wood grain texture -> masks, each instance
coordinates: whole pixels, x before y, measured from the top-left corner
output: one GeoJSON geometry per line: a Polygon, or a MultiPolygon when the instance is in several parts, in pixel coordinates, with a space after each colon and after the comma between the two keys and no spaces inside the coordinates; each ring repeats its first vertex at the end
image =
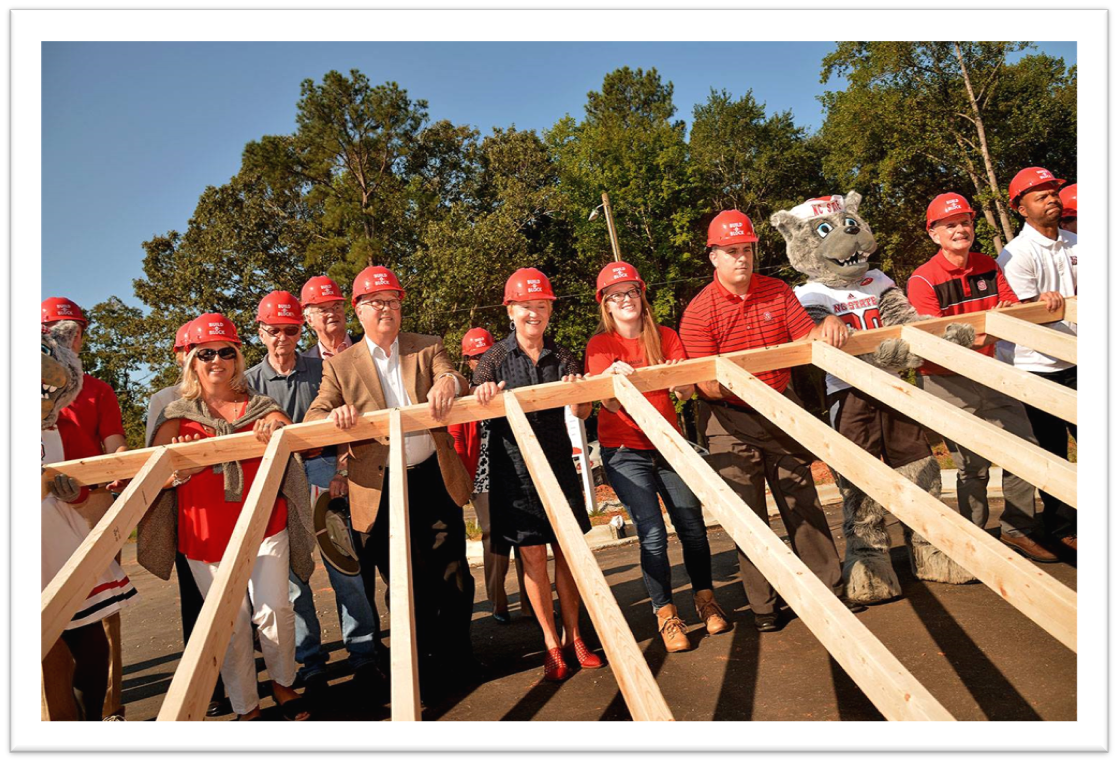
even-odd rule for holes
{"type": "Polygon", "coordinates": [[[1043,375],[1033,374],[938,337],[914,324],[903,328],[901,337],[907,342],[911,351],[917,355],[982,384],[1074,424],[1077,424],[1077,391],[1046,379],[1043,375]]]}
{"type": "Polygon", "coordinates": [[[198,721],[203,720],[255,564],[256,556],[270,518],[291,451],[286,439],[286,427],[276,431],[267,445],[257,474],[251,486],[223,557],[157,717],[158,721],[198,721]]]}
{"type": "Polygon", "coordinates": [[[412,579],[413,573],[411,554],[405,439],[399,408],[390,411],[389,498],[389,556],[391,573],[390,586],[392,607],[390,613],[392,641],[391,656],[391,708],[393,721],[421,721],[416,632],[412,579]]]}
{"type": "Polygon", "coordinates": [[[41,593],[41,619],[42,659],[44,659],[88,594],[97,578],[109,565],[160,492],[171,474],[170,455],[165,448],[158,448],[149,458],[147,462],[75,551],[73,555],[41,593]]]}
{"type": "Polygon", "coordinates": [[[635,721],[670,721],[674,718],[624,617],[589,547],[519,401],[517,393],[505,392],[505,408],[509,423],[538,492],[561,549],[569,564],[575,581],[605,651],[621,692],[635,721]]]}
{"type": "Polygon", "coordinates": [[[986,324],[987,333],[1067,362],[1077,365],[1077,337],[1026,321],[1002,311],[990,311],[986,324]]]}
{"type": "MultiPolygon", "coordinates": [[[[756,515],[713,469],[626,378],[617,376],[615,380],[615,396],[677,472],[702,501],[704,510],[713,514],[738,545],[852,679],[888,720],[955,720],[948,712],[806,566],[761,518],[756,515]]],[[[735,366],[728,364],[738,373],[746,374],[735,366]]]]}
{"type": "MultiPolygon", "coordinates": [[[[899,519],[973,574],[1000,596],[1070,649],[1076,650],[1077,634],[1076,616],[1077,594],[923,490],[899,475],[881,460],[874,457],[753,376],[729,364],[720,364],[718,378],[763,415],[877,501],[899,519]]],[[[819,342],[817,348],[833,349],[819,342]]],[[[871,369],[887,377],[894,378],[884,372],[871,369]]],[[[869,368],[867,363],[850,359],[869,368]]]]}
{"type": "Polygon", "coordinates": [[[897,377],[821,342],[814,345],[815,364],[892,408],[1017,475],[1021,475],[1037,487],[1056,496],[1071,506],[1077,506],[1077,466],[1048,452],[1035,444],[1021,439],[914,386],[897,377]]]}

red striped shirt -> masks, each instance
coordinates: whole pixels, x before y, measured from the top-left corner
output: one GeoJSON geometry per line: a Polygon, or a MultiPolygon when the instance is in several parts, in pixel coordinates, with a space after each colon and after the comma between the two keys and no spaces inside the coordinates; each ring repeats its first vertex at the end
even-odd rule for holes
{"type": "MultiPolygon", "coordinates": [[[[782,344],[803,338],[816,326],[788,285],[781,280],[754,273],[751,278],[747,294],[743,297],[734,294],[725,288],[716,278],[691,301],[682,317],[679,334],[690,359],[782,344]]],[[[779,392],[783,392],[791,380],[790,370],[786,368],[760,372],[755,375],[779,392]]],[[[738,405],[747,405],[737,397],[727,397],[727,402],[738,405]]]]}

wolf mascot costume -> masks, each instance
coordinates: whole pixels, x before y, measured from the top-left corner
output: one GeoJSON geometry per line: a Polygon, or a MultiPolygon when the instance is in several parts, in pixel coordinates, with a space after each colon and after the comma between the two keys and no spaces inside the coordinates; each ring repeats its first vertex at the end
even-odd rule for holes
{"type": "MultiPolygon", "coordinates": [[[[844,197],[836,195],[810,200],[789,210],[776,212],[769,221],[784,236],[791,265],[810,279],[794,291],[815,322],[834,314],[855,330],[910,323],[922,319],[892,280],[879,270],[869,270],[868,260],[878,245],[867,223],[857,214],[861,196],[853,190],[844,197]]],[[[889,557],[890,544],[883,507],[840,475],[838,480],[843,502],[846,549],[843,573],[847,583],[847,597],[860,603],[875,603],[899,597],[902,591],[889,557]]],[[[896,471],[938,499],[941,489],[940,467],[914,424],[877,405],[878,411],[858,423],[861,435],[876,446],[866,448],[875,456],[885,455],[888,464],[890,449],[906,454],[896,471]],[[894,422],[900,422],[903,441],[898,442],[894,422]]],[[[973,582],[973,576],[906,526],[904,535],[914,575],[919,579],[951,583],[973,582]]],[[[911,353],[901,338],[883,340],[875,352],[862,358],[882,369],[894,371],[919,367],[923,360],[911,353]]],[[[967,347],[974,343],[974,329],[965,324],[950,324],[943,337],[967,347]]],[[[833,396],[850,386],[828,374],[827,385],[829,407],[833,396]]],[[[866,413],[873,404],[861,397],[857,404],[866,413]]],[[[832,423],[843,432],[836,415],[838,403],[832,409],[832,423]]]]}

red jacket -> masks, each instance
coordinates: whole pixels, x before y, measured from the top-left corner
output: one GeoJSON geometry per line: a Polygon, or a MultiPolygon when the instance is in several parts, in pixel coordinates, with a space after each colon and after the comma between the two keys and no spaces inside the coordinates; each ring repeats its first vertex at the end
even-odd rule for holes
{"type": "Polygon", "coordinates": [[[475,478],[480,455],[481,442],[477,421],[465,423],[448,425],[448,430],[454,441],[454,446],[468,473],[472,482],[475,478]]]}

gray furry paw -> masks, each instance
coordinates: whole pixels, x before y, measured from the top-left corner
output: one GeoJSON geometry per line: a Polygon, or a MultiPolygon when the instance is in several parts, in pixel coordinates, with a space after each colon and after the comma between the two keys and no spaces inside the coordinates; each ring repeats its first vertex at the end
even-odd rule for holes
{"type": "Polygon", "coordinates": [[[951,323],[946,326],[944,331],[943,338],[958,345],[969,348],[973,346],[975,339],[975,331],[973,327],[968,324],[958,323],[951,323]]]}
{"type": "Polygon", "coordinates": [[[81,489],[79,485],[73,478],[63,474],[59,474],[50,481],[49,486],[50,492],[63,501],[67,503],[75,503],[80,495],[81,489]]]}
{"type": "Polygon", "coordinates": [[[846,561],[843,572],[846,580],[846,592],[847,598],[858,603],[869,604],[886,601],[900,597],[902,593],[900,584],[887,553],[876,555],[869,555],[846,561]]]}
{"type": "Polygon", "coordinates": [[[882,341],[872,356],[873,365],[885,369],[908,369],[919,368],[923,363],[923,359],[911,352],[907,342],[900,338],[891,338],[882,341]]]}

